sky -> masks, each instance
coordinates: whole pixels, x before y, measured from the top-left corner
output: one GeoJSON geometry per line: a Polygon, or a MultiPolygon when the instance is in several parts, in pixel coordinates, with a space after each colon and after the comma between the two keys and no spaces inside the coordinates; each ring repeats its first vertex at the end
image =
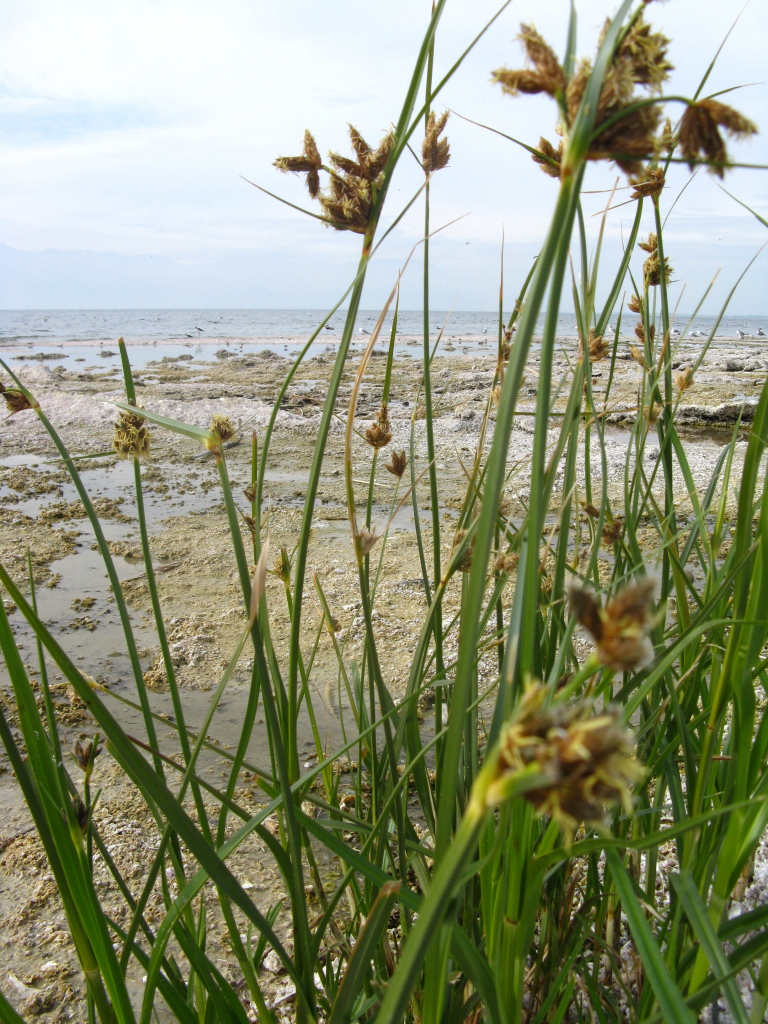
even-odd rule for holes
{"type": "MultiPolygon", "coordinates": [[[[374,144],[398,116],[431,7],[429,0],[188,0],[133,0],[129,6],[93,0],[29,0],[0,7],[0,308],[325,308],[337,302],[355,270],[360,237],[334,231],[257,191],[245,178],[302,206],[312,206],[299,176],[281,175],[272,165],[276,156],[300,153],[304,129],[312,129],[321,151],[347,151],[346,123],[351,122],[374,144]]],[[[535,145],[542,134],[554,140],[555,106],[547,97],[507,97],[489,81],[492,69],[524,65],[516,36],[521,22],[532,22],[560,53],[565,42],[569,0],[512,0],[435,100],[436,110],[450,109],[451,164],[432,181],[432,226],[452,223],[432,241],[431,301],[434,308],[494,309],[498,302],[502,241],[505,289],[516,293],[542,244],[558,186],[498,131],[535,145]]],[[[730,313],[768,314],[766,288],[768,230],[720,189],[711,174],[675,167],[664,194],[666,248],[674,269],[673,299],[681,312],[717,312],[755,255],[730,302],[730,313]]],[[[733,30],[706,85],[705,94],[743,85],[723,98],[757,123],[763,134],[728,148],[734,160],[768,165],[768,3],[750,0],[733,30]]],[[[670,58],[676,67],[667,93],[691,96],[732,24],[735,9],[717,0],[676,0],[648,5],[648,21],[671,37],[670,58]]],[[[443,76],[498,8],[498,0],[448,0],[436,41],[435,81],[443,76]]],[[[371,309],[385,300],[407,255],[423,234],[423,211],[417,204],[392,232],[373,263],[362,304],[371,309]]],[[[592,247],[610,187],[627,183],[610,164],[591,167],[583,203],[592,247]]],[[[768,220],[768,171],[735,168],[723,185],[768,220]]],[[[393,180],[382,225],[392,222],[424,178],[408,155],[393,180]]],[[[599,0],[577,0],[580,52],[589,56],[612,4],[599,0]]],[[[629,204],[608,214],[603,265],[616,260],[635,208],[629,204]]],[[[405,277],[401,303],[410,309],[420,305],[421,273],[414,262],[405,277]]],[[[670,104],[670,116],[679,116],[682,106],[670,104]]]]}

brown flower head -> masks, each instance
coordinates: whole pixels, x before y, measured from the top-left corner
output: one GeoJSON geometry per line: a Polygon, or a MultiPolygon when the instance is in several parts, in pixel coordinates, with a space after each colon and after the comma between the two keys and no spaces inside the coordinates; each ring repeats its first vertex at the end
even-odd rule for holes
{"type": "Polygon", "coordinates": [[[468,572],[471,570],[474,545],[474,539],[461,551],[464,546],[468,531],[464,529],[460,529],[455,532],[452,547],[451,556],[458,553],[458,560],[454,570],[461,572],[468,572]]]}
{"type": "MultiPolygon", "coordinates": [[[[645,327],[643,321],[639,320],[635,327],[634,332],[638,338],[643,343],[645,343],[646,339],[645,327]]],[[[650,339],[651,343],[654,342],[656,329],[653,323],[650,327],[650,339]]]]}
{"type": "Polygon", "coordinates": [[[543,172],[549,176],[556,178],[560,178],[561,166],[561,161],[563,150],[563,144],[561,140],[557,149],[546,139],[542,137],[539,142],[539,150],[532,153],[532,158],[541,168],[543,172]]]}
{"type": "Polygon", "coordinates": [[[644,406],[642,411],[644,419],[646,420],[649,426],[655,426],[662,411],[662,405],[656,402],[652,402],[648,406],[644,406]]]}
{"type": "MultiPolygon", "coordinates": [[[[596,335],[593,328],[590,329],[587,348],[591,362],[596,362],[605,358],[609,351],[609,345],[602,335],[596,335]]],[[[580,335],[579,340],[579,356],[583,359],[585,352],[584,340],[580,335]]]]}
{"type": "Polygon", "coordinates": [[[609,806],[620,803],[627,814],[632,812],[631,785],[643,777],[643,769],[634,756],[634,739],[622,723],[620,710],[612,706],[597,714],[591,701],[583,700],[569,704],[555,702],[547,707],[549,689],[535,682],[527,687],[510,722],[504,728],[497,755],[496,776],[485,793],[486,806],[494,806],[504,799],[505,783],[516,774],[534,766],[547,780],[547,784],[523,794],[541,815],[548,814],[559,824],[569,844],[580,823],[597,824],[602,821],[609,806]]]}
{"type": "Polygon", "coordinates": [[[643,300],[636,295],[632,295],[628,303],[628,308],[633,312],[638,314],[642,314],[643,304],[643,300]]]}
{"type": "Polygon", "coordinates": [[[660,33],[653,32],[641,13],[633,22],[620,43],[613,62],[627,62],[632,81],[655,92],[659,91],[674,67],[667,59],[667,51],[671,40],[660,33]]]}
{"type": "Polygon", "coordinates": [[[647,170],[640,180],[634,181],[632,183],[633,190],[630,197],[632,199],[636,199],[654,196],[660,194],[665,184],[665,177],[662,168],[652,168],[647,170]]]}
{"type": "Polygon", "coordinates": [[[632,671],[648,663],[652,656],[653,652],[647,633],[653,622],[651,614],[651,602],[655,585],[651,578],[643,577],[622,590],[603,608],[591,593],[575,585],[571,589],[569,594],[571,610],[580,624],[590,632],[596,643],[598,657],[605,666],[616,671],[632,671]]]}
{"type": "Polygon", "coordinates": [[[236,428],[228,417],[220,414],[216,414],[212,416],[209,428],[211,431],[217,434],[220,441],[225,442],[231,439],[237,433],[236,428]]]}
{"type": "Polygon", "coordinates": [[[83,739],[80,738],[76,740],[73,748],[73,755],[79,767],[85,772],[89,773],[92,767],[92,763],[95,759],[102,751],[102,746],[96,746],[94,749],[94,742],[93,738],[87,737],[83,739]]]}
{"type": "Polygon", "coordinates": [[[519,553],[515,552],[511,552],[504,554],[499,554],[494,561],[493,571],[497,574],[510,574],[515,571],[519,562],[519,553]]]}
{"type": "Polygon", "coordinates": [[[658,241],[657,236],[654,232],[650,232],[648,236],[647,240],[638,242],[638,247],[648,253],[653,253],[657,251],[658,247],[658,241]]]}
{"type": "Polygon", "coordinates": [[[393,451],[391,454],[389,463],[385,463],[385,468],[393,475],[401,479],[405,472],[408,462],[405,450],[403,450],[399,452],[393,451]]]}
{"type": "Polygon", "coordinates": [[[724,129],[732,138],[743,138],[756,133],[756,125],[732,108],[712,99],[705,99],[688,106],[681,120],[678,139],[683,157],[688,161],[691,169],[700,157],[710,163],[710,170],[722,179],[729,159],[720,129],[724,129]]]}
{"type": "Polygon", "coordinates": [[[113,439],[113,448],[122,459],[148,457],[150,452],[151,435],[144,418],[138,412],[132,413],[121,411],[115,427],[113,439]]]}
{"type": "Polygon", "coordinates": [[[360,529],[358,537],[358,548],[360,556],[365,556],[369,555],[376,543],[380,538],[375,527],[368,529],[364,527],[360,529]]]}
{"type": "Polygon", "coordinates": [[[324,167],[313,136],[305,131],[304,152],[301,157],[280,157],[274,164],[280,170],[307,173],[307,185],[311,196],[319,201],[330,224],[338,230],[350,230],[364,234],[370,220],[376,191],[382,183],[382,173],[394,145],[394,134],[388,133],[374,151],[354,126],[349,125],[351,143],[356,159],[352,160],[333,152],[329,154],[330,168],[324,167]],[[320,187],[319,170],[326,170],[329,175],[328,187],[324,190],[320,187]]]}
{"type": "Polygon", "coordinates": [[[632,358],[643,370],[647,369],[643,352],[633,344],[630,348],[632,358]]]}
{"type": "Polygon", "coordinates": [[[670,155],[677,144],[677,137],[673,131],[671,122],[668,117],[665,121],[659,141],[660,149],[670,155]]]}
{"type": "Polygon", "coordinates": [[[500,84],[504,92],[515,95],[521,92],[531,94],[544,92],[554,97],[559,92],[564,92],[566,84],[565,73],[554,51],[543,39],[532,25],[521,25],[519,38],[523,45],[526,55],[533,66],[533,70],[510,70],[505,68],[492,72],[492,80],[500,84]]]}
{"type": "MultiPolygon", "coordinates": [[[[644,279],[647,286],[657,286],[661,284],[662,268],[661,261],[657,252],[653,252],[645,261],[643,265],[644,279]]],[[[669,283],[673,270],[668,258],[664,258],[664,276],[667,283],[669,283]]]]}
{"type": "Polygon", "coordinates": [[[692,367],[688,367],[675,373],[674,378],[675,385],[681,394],[694,385],[694,373],[692,367]]]}
{"type": "Polygon", "coordinates": [[[448,163],[450,156],[449,139],[440,137],[445,128],[449,114],[447,110],[438,118],[432,110],[429,115],[425,135],[422,146],[422,165],[426,174],[431,174],[445,167],[448,163]]]}
{"type": "Polygon", "coordinates": [[[256,490],[255,486],[248,485],[243,491],[244,496],[249,502],[253,503],[256,498],[256,490]]]}
{"type": "Polygon", "coordinates": [[[21,390],[13,388],[7,388],[0,381],[0,392],[7,406],[10,415],[29,409],[33,408],[32,404],[25,394],[21,390]]]}
{"type": "Polygon", "coordinates": [[[273,566],[273,573],[285,583],[290,580],[291,568],[291,563],[287,548],[283,546],[274,561],[273,566]]]}
{"type": "Polygon", "coordinates": [[[78,793],[71,799],[77,823],[82,834],[86,834],[90,824],[93,806],[85,804],[78,793]]]}
{"type": "Polygon", "coordinates": [[[602,532],[602,542],[606,547],[610,547],[620,539],[624,525],[624,517],[618,516],[604,524],[602,532]]]}
{"type": "Polygon", "coordinates": [[[390,443],[392,437],[388,415],[388,411],[386,403],[382,403],[376,419],[366,431],[365,436],[368,443],[375,449],[381,449],[390,443]]]}

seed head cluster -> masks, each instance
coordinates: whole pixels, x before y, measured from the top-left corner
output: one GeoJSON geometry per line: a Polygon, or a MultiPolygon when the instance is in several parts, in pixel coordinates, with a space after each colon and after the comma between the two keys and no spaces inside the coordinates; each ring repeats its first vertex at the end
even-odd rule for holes
{"type": "Polygon", "coordinates": [[[385,468],[393,475],[399,479],[403,476],[407,467],[408,461],[405,450],[401,450],[400,452],[392,451],[389,462],[385,464],[385,468]]]}
{"type": "MultiPolygon", "coordinates": [[[[589,358],[591,362],[595,362],[600,361],[606,357],[609,351],[609,345],[602,335],[595,334],[594,329],[590,327],[588,342],[586,348],[589,354],[589,358]]],[[[583,359],[585,352],[584,338],[580,335],[579,338],[579,356],[583,359]]]]}
{"type": "Polygon", "coordinates": [[[448,139],[441,137],[449,116],[447,111],[438,117],[431,111],[428,117],[426,131],[422,146],[422,165],[427,176],[443,168],[448,164],[450,156],[450,149],[448,139]]]}
{"type": "Polygon", "coordinates": [[[366,431],[365,436],[368,443],[371,447],[377,450],[382,448],[389,444],[392,438],[390,423],[388,416],[388,411],[386,403],[382,403],[376,418],[366,431]]]}
{"type": "Polygon", "coordinates": [[[5,402],[10,416],[33,407],[27,396],[21,390],[13,388],[8,388],[0,381],[0,392],[5,402]]]}
{"type": "MultiPolygon", "coordinates": [[[[597,107],[596,127],[587,156],[590,160],[612,159],[626,174],[636,176],[643,173],[643,162],[657,153],[659,146],[657,136],[662,113],[657,103],[636,105],[643,95],[636,92],[638,85],[653,94],[658,93],[673,67],[666,57],[669,41],[664,35],[653,31],[640,12],[620,38],[604,78],[597,107]]],[[[587,58],[577,62],[569,78],[552,49],[531,25],[522,25],[519,37],[531,66],[522,70],[501,69],[493,73],[493,78],[507,93],[546,93],[558,101],[563,116],[557,130],[561,138],[557,148],[543,137],[533,158],[549,176],[560,177],[564,146],[563,138],[567,136],[576,120],[593,71],[593,64],[587,58]]],[[[663,175],[652,183],[654,190],[663,187],[663,175]]],[[[610,23],[606,23],[603,34],[607,32],[610,23]]]]}
{"type": "MultiPolygon", "coordinates": [[[[391,132],[384,136],[376,149],[371,148],[355,127],[349,124],[349,132],[354,160],[331,151],[328,156],[329,166],[323,164],[315,139],[309,131],[305,131],[302,156],[278,158],[273,165],[282,172],[306,173],[306,184],[311,197],[319,201],[328,223],[338,230],[349,230],[359,233],[365,233],[372,215],[375,200],[383,181],[383,171],[393,147],[395,138],[391,132]],[[326,188],[321,188],[320,170],[329,175],[326,188]]],[[[447,163],[447,142],[445,157],[447,163]]]]}
{"type": "Polygon", "coordinates": [[[548,814],[559,824],[569,844],[581,822],[596,824],[602,821],[609,806],[620,803],[628,814],[632,809],[631,785],[643,777],[643,769],[635,758],[633,737],[622,724],[619,708],[609,707],[598,713],[590,700],[581,700],[570,704],[556,703],[547,706],[548,688],[534,682],[525,690],[514,716],[504,730],[498,754],[497,779],[487,790],[486,802],[493,805],[503,788],[504,777],[534,765],[548,780],[547,784],[526,793],[525,797],[541,815],[548,814]]]}
{"type": "Polygon", "coordinates": [[[113,448],[122,459],[149,457],[150,449],[151,435],[144,418],[138,412],[132,413],[121,411],[115,429],[113,440],[113,448]]]}
{"type": "Polygon", "coordinates": [[[570,591],[570,606],[579,623],[589,631],[595,641],[598,658],[608,668],[617,671],[633,671],[647,664],[654,653],[647,634],[653,622],[651,606],[655,582],[649,577],[644,577],[627,586],[603,607],[589,591],[574,585],[570,591]]]}
{"type": "Polygon", "coordinates": [[[709,169],[718,177],[723,178],[729,159],[720,128],[732,137],[738,139],[744,138],[756,133],[757,129],[754,124],[734,109],[713,99],[705,99],[688,106],[681,120],[678,139],[682,155],[688,161],[691,168],[702,159],[709,164],[709,169]]]}
{"type": "Polygon", "coordinates": [[[219,441],[225,442],[231,439],[237,433],[236,428],[228,417],[220,414],[212,415],[209,429],[218,435],[219,441]]]}

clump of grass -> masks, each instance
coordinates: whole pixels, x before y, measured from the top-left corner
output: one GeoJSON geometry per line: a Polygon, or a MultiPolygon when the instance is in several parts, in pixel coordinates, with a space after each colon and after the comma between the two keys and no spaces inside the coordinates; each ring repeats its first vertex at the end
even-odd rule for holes
{"type": "MultiPolygon", "coordinates": [[[[520,29],[529,68],[494,75],[508,93],[548,93],[557,104],[559,143],[541,141],[532,157],[559,185],[550,228],[508,321],[499,320],[498,343],[475,455],[464,468],[467,488],[450,537],[441,526],[429,329],[429,195],[433,176],[450,158],[445,115],[434,112],[433,46],[445,0],[436,3],[397,123],[376,150],[350,129],[354,160],[332,153],[326,166],[309,131],[301,156],[277,160],[280,170],[302,173],[326,223],[363,235],[358,270],[347,294],[348,311],[317,429],[297,545],[270,557],[264,488],[278,408],[321,323],[285,379],[263,437],[252,439],[248,516],[234,499],[224,443],[236,429],[221,416],[202,429],[138,408],[127,353],[120,341],[127,400],[120,403],[115,450],[132,461],[143,559],[181,757],[162,750],[129,616],[103,531],[71,454],[21,381],[2,391],[11,409],[33,408],[56,446],[89,517],[118,605],[147,741],[129,736],[113,709],[116,696],[81,672],[37,613],[34,590],[0,566],[0,582],[37,637],[42,709],[2,603],[0,641],[18,712],[20,740],[0,705],[0,734],[56,879],[87,988],[89,1018],[109,1022],[150,1021],[162,1010],[185,1024],[279,1019],[259,967],[270,946],[291,985],[297,1022],[431,1022],[689,1021],[722,994],[734,1020],[758,1022],[768,1004],[768,912],[729,918],[729,904],[768,824],[768,727],[755,693],[766,686],[766,484],[760,469],[768,437],[768,384],[759,398],[740,475],[735,472],[736,430],[699,495],[677,424],[678,406],[698,367],[674,375],[662,209],[670,160],[707,161],[720,174],[728,161],[718,129],[748,135],[753,126],[714,100],[687,99],[678,134],[663,120],[669,44],[627,0],[605,27],[593,60],[576,59],[572,21],[563,60],[530,25],[520,29]],[[425,181],[424,372],[407,450],[393,451],[388,401],[395,370],[393,323],[379,411],[355,445],[357,396],[386,308],[357,371],[345,426],[345,484],[364,640],[359,658],[348,655],[321,579],[312,579],[321,617],[312,640],[303,627],[313,510],[361,296],[393,170],[420,127],[425,181]],[[188,725],[165,629],[143,499],[141,457],[148,452],[149,425],[191,438],[214,455],[244,610],[243,628],[199,728],[188,725]],[[375,627],[376,604],[393,518],[411,500],[426,607],[402,696],[388,682],[387,644],[375,627]],[[159,831],[158,848],[137,890],[112,861],[91,813],[101,741],[136,786],[159,831]],[[588,257],[579,197],[589,161],[611,160],[630,176],[636,208],[624,257],[611,269],[588,257]],[[640,384],[619,500],[607,487],[605,429],[621,335],[606,330],[630,286],[640,384]],[[73,750],[84,779],[75,780],[63,755],[45,667],[51,658],[95,720],[98,735],[73,750]],[[348,703],[340,749],[325,750],[310,676],[325,632],[348,703]],[[544,312],[531,458],[524,467],[510,465],[509,448],[539,313],[544,312]],[[268,908],[257,905],[230,863],[257,836],[280,877],[287,898],[268,908]],[[580,341],[562,380],[553,381],[557,318],[568,273],[573,229],[582,263],[573,292],[580,341]],[[229,750],[209,738],[209,726],[245,649],[252,659],[237,743],[229,750]],[[270,570],[280,581],[291,623],[286,657],[278,653],[265,583],[270,570]],[[118,922],[106,916],[93,875],[93,849],[101,851],[126,910],[118,922]],[[223,928],[240,973],[234,983],[221,972],[207,942],[212,928],[223,928]],[[387,526],[372,522],[379,458],[393,490],[387,526]],[[266,719],[269,770],[247,759],[257,713],[266,719]],[[217,788],[199,770],[204,746],[224,759],[229,771],[217,788]],[[299,759],[299,719],[309,717],[318,763],[309,768],[299,759]],[[514,522],[506,490],[519,475],[525,480],[524,513],[514,522]],[[237,789],[246,769],[267,801],[254,811],[237,789]],[[676,862],[667,899],[659,899],[661,848],[676,862]],[[678,473],[687,484],[692,509],[683,523],[674,500],[678,473]],[[336,768],[342,759],[354,775],[354,801],[341,795],[336,768]],[[127,978],[136,964],[145,978],[140,1010],[132,1002],[127,978]],[[592,388],[592,362],[611,367],[602,398],[592,388]],[[432,729],[420,728],[419,700],[434,693],[432,729]],[[163,894],[159,921],[146,910],[156,883],[163,894]],[[736,978],[751,974],[752,1008],[746,1008],[736,978]],[[432,536],[421,528],[417,509],[427,496],[432,536]],[[649,471],[645,452],[654,434],[661,453],[649,471]],[[416,434],[423,428],[428,457],[418,460],[416,434]],[[207,886],[217,893],[216,916],[202,897],[207,886]],[[738,491],[736,515],[729,523],[728,493],[738,491]],[[306,902],[309,883],[318,897],[319,913],[306,902]],[[609,298],[596,304],[598,273],[609,298]],[[589,631],[588,654],[576,626],[589,631]]],[[[0,999],[2,1019],[18,1019],[0,999]]]]}

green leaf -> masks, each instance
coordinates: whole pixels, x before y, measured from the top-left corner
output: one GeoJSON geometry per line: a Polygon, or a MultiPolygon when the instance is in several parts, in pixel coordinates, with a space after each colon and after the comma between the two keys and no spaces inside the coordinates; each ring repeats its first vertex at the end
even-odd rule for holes
{"type": "Polygon", "coordinates": [[[719,980],[734,1021],[738,1024],[750,1024],[748,1014],[740,995],[737,982],[733,977],[726,977],[730,972],[730,964],[711,923],[705,905],[689,871],[684,870],[677,874],[671,874],[670,881],[680,899],[691,926],[708,960],[714,976],[719,980]]]}
{"type": "Polygon", "coordinates": [[[640,906],[638,896],[618,853],[613,847],[607,847],[606,858],[627,918],[632,936],[648,980],[658,1001],[663,1019],[669,1024],[696,1024],[696,1018],[687,1006],[681,992],[670,973],[651,929],[640,906]]]}

